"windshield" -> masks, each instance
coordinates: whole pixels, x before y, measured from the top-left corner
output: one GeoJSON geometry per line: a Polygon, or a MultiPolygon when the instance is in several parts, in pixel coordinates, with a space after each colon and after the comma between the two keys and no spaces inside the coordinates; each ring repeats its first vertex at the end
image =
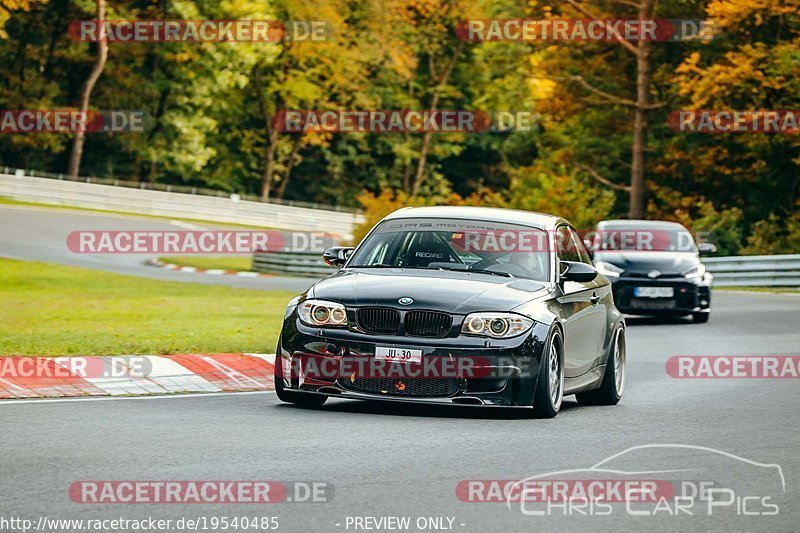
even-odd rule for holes
{"type": "Polygon", "coordinates": [[[605,251],[624,251],[693,252],[697,251],[693,237],[689,231],[681,227],[653,227],[649,228],[645,226],[626,226],[624,227],[606,227],[595,235],[594,244],[595,249],[605,251]]]}
{"type": "Polygon", "coordinates": [[[510,224],[443,219],[396,219],[382,222],[361,245],[348,263],[347,268],[382,268],[399,267],[411,269],[435,269],[460,271],[547,281],[550,270],[548,233],[540,229],[510,224]]]}

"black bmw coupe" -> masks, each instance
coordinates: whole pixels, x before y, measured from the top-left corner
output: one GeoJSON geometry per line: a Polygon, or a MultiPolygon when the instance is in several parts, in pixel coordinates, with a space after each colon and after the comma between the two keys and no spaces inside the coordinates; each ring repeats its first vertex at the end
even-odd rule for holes
{"type": "Polygon", "coordinates": [[[278,397],[283,401],[311,407],[320,406],[330,397],[337,398],[530,408],[537,417],[553,417],[558,413],[564,396],[575,394],[580,404],[617,404],[624,391],[626,356],[624,319],[613,303],[610,281],[597,272],[576,230],[563,218],[521,211],[474,207],[403,208],[381,220],[355,249],[339,247],[325,251],[324,261],[341,269],[292,300],[287,307],[277,350],[275,384],[278,397]]]}

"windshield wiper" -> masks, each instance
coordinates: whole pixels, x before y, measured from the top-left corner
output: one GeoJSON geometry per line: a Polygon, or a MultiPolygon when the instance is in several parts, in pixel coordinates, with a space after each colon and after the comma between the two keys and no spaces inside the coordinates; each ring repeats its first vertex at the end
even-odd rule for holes
{"type": "Polygon", "coordinates": [[[394,268],[412,270],[430,270],[447,271],[471,273],[480,273],[505,277],[516,277],[509,273],[493,271],[481,269],[457,268],[453,268],[437,266],[433,267],[423,267],[403,266],[380,264],[376,264],[372,265],[354,265],[348,268],[363,268],[367,269],[374,268],[394,268]]]}
{"type": "Polygon", "coordinates": [[[442,270],[458,272],[475,273],[480,273],[500,276],[505,277],[516,277],[511,274],[506,272],[493,271],[482,269],[458,268],[436,267],[422,267],[424,268],[436,270],[442,270]]]}
{"type": "Polygon", "coordinates": [[[482,269],[467,269],[466,272],[470,272],[481,273],[500,276],[505,277],[516,277],[511,274],[506,272],[493,271],[482,269]]]}

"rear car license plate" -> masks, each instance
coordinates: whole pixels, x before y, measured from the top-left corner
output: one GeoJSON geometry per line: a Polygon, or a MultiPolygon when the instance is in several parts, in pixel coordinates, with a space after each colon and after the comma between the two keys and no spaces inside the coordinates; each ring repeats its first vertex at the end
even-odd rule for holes
{"type": "Polygon", "coordinates": [[[634,297],[653,298],[670,298],[674,296],[674,289],[671,287],[636,287],[634,290],[634,297]]]}
{"type": "Polygon", "coordinates": [[[420,363],[422,358],[422,349],[412,349],[392,347],[386,347],[376,346],[375,357],[377,359],[395,362],[408,363],[420,363]]]}

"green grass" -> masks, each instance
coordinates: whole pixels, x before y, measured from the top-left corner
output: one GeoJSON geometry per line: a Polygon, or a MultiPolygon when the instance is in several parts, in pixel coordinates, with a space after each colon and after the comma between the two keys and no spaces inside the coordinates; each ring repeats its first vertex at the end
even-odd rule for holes
{"type": "Polygon", "coordinates": [[[171,217],[143,214],[132,212],[86,208],[74,206],[61,205],[19,201],[0,196],[0,205],[8,205],[26,207],[32,207],[81,211],[92,213],[131,216],[142,218],[171,221],[179,221],[194,224],[206,224],[221,227],[225,227],[266,230],[267,229],[276,229],[268,226],[256,226],[225,222],[207,221],[200,219],[195,219],[171,217]]]}
{"type": "Polygon", "coordinates": [[[99,355],[232,352],[274,352],[286,303],[295,295],[289,292],[272,292],[151,280],[65,266],[0,259],[0,355],[99,355]]]}
{"type": "Polygon", "coordinates": [[[777,293],[800,293],[800,288],[794,287],[714,287],[714,290],[719,290],[723,291],[727,290],[738,291],[763,292],[777,293]]]}
{"type": "Polygon", "coordinates": [[[179,256],[159,257],[161,261],[174,264],[181,266],[188,266],[207,270],[216,269],[239,271],[251,271],[252,267],[252,256],[210,256],[183,255],[179,256]]]}

